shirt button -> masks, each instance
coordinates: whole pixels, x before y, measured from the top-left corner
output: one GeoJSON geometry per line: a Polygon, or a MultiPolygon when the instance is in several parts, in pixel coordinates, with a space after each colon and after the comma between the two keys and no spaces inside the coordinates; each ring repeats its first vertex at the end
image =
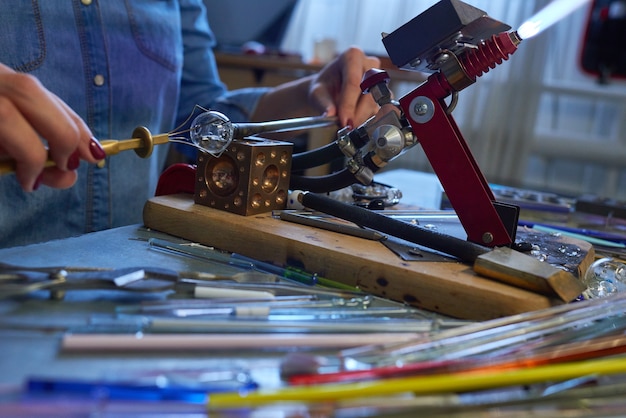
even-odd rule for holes
{"type": "Polygon", "coordinates": [[[103,75],[99,74],[94,77],[93,81],[96,86],[101,86],[104,84],[105,80],[103,75]]]}
{"type": "Polygon", "coordinates": [[[81,0],[81,3],[86,6],[88,6],[92,4],[92,0],[81,0]]]}

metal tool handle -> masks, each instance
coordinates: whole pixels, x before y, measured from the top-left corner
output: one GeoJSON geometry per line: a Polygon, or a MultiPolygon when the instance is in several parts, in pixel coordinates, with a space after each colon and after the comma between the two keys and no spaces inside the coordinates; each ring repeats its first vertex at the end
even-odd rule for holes
{"type": "Polygon", "coordinates": [[[323,195],[307,192],[303,192],[298,195],[298,201],[308,208],[329,214],[398,238],[448,254],[457,258],[466,263],[473,264],[478,256],[487,253],[492,249],[477,244],[401,221],[370,210],[338,201],[323,195]]]}
{"type": "Polygon", "coordinates": [[[336,125],[338,121],[337,117],[315,116],[311,117],[306,117],[289,119],[254,123],[233,123],[234,133],[233,137],[238,139],[261,133],[270,132],[283,132],[323,127],[336,125]]]}
{"type": "MultiPolygon", "coordinates": [[[[155,145],[164,144],[169,141],[169,134],[161,134],[153,136],[147,128],[140,126],[133,131],[133,139],[119,140],[102,140],[100,143],[107,156],[115,155],[123,151],[131,150],[135,150],[138,156],[145,159],[151,155],[155,145]]],[[[9,174],[15,172],[16,167],[15,160],[7,158],[5,159],[0,159],[0,175],[9,174]]],[[[45,162],[44,168],[53,167],[57,164],[50,159],[45,162]]]]}

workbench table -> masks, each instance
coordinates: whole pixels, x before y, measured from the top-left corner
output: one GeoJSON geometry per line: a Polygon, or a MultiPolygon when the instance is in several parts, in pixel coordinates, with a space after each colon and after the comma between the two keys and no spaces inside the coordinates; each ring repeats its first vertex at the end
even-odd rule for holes
{"type": "MultiPolygon", "coordinates": [[[[64,301],[52,301],[44,297],[26,297],[16,300],[0,300],[0,385],[5,388],[21,385],[28,376],[60,376],[92,379],[105,377],[118,372],[129,372],[133,370],[211,367],[231,364],[243,366],[254,363],[259,375],[253,376],[261,383],[272,386],[279,383],[278,366],[284,352],[248,352],[243,356],[233,357],[232,353],[213,352],[209,355],[190,352],[141,355],[126,353],[100,355],[66,354],[59,350],[64,328],[75,326],[84,326],[95,314],[111,315],[120,304],[135,304],[138,300],[136,295],[76,291],[68,292],[64,301]]],[[[206,269],[206,261],[157,251],[150,248],[147,242],[148,238],[161,238],[176,241],[175,237],[137,225],[88,234],[78,237],[19,247],[0,249],[0,262],[29,266],[67,266],[116,268],[146,266],[167,268],[180,271],[190,271],[206,269]]],[[[417,199],[425,204],[438,195],[438,187],[430,174],[423,177],[431,186],[422,189],[422,194],[417,193],[417,199]]]]}
{"type": "MultiPolygon", "coordinates": [[[[60,344],[65,328],[86,326],[96,315],[114,315],[116,306],[133,305],[142,300],[165,297],[160,294],[142,296],[123,292],[99,291],[73,291],[67,293],[64,300],[54,301],[42,296],[0,301],[0,382],[4,387],[22,384],[25,378],[33,376],[97,379],[130,373],[134,370],[219,368],[231,365],[244,367],[253,362],[259,374],[255,378],[267,385],[277,384],[279,379],[277,366],[283,353],[269,352],[248,352],[243,356],[235,356],[228,352],[212,352],[208,355],[200,352],[128,353],[121,352],[93,354],[65,353],[60,350],[60,344]]],[[[205,261],[180,256],[151,249],[147,242],[148,238],[176,239],[170,236],[146,229],[140,225],[129,226],[46,243],[0,250],[0,261],[7,263],[29,266],[69,266],[114,268],[147,266],[160,267],[181,271],[201,271],[207,267],[205,261]]]]}
{"type": "MultiPolygon", "coordinates": [[[[173,350],[144,353],[123,351],[107,352],[66,352],[60,348],[67,329],[86,327],[94,323],[94,319],[113,316],[119,306],[136,304],[142,300],[166,298],[164,294],[138,294],[113,291],[67,291],[63,300],[49,300],[48,292],[0,301],[0,396],[13,392],[30,377],[70,378],[95,380],[156,370],[185,370],[237,368],[250,370],[253,379],[266,389],[281,385],[279,366],[287,351],[248,350],[239,352],[213,350],[208,353],[199,351],[173,350]]],[[[141,225],[124,227],[61,240],[20,247],[0,249],[0,262],[28,266],[67,266],[116,268],[145,266],[166,268],[178,271],[201,271],[207,268],[206,261],[156,250],[147,243],[151,237],[175,241],[189,240],[194,237],[177,237],[169,233],[166,228],[159,230],[141,225]]],[[[212,221],[203,220],[198,225],[198,233],[210,237],[217,218],[220,227],[219,234],[224,234],[229,226],[242,222],[267,233],[278,226],[296,228],[285,237],[294,240],[287,248],[297,249],[298,236],[312,243],[321,231],[309,230],[303,233],[304,226],[276,224],[282,221],[265,216],[248,218],[226,213],[211,213],[212,221]]],[[[186,197],[169,196],[146,203],[146,208],[166,220],[165,224],[188,232],[192,227],[175,216],[162,215],[163,211],[211,211],[211,208],[188,208],[194,205],[186,197]]],[[[407,201],[413,205],[431,207],[440,196],[440,190],[432,176],[425,176],[426,183],[408,195],[407,201]]],[[[377,263],[384,263],[393,255],[368,255],[368,245],[381,244],[357,238],[332,236],[333,240],[342,239],[354,246],[348,254],[347,260],[359,263],[350,257],[370,258],[377,263]]],[[[491,292],[505,291],[505,286],[500,284],[486,285],[479,285],[492,288],[491,292]]],[[[537,309],[548,306],[551,302],[539,296],[537,309]]],[[[350,269],[339,260],[346,255],[340,252],[336,255],[340,268],[350,269]]],[[[514,290],[513,297],[523,298],[529,292],[514,290]]],[[[393,269],[399,272],[406,263],[395,261],[393,269]]],[[[475,307],[474,311],[494,315],[483,307],[475,307]]],[[[460,271],[468,269],[455,263],[447,263],[460,271]]],[[[231,245],[233,236],[217,241],[231,245]]],[[[267,252],[260,251],[250,256],[266,256],[267,252]]],[[[362,271],[374,271],[364,265],[362,271]]],[[[318,243],[328,239],[322,237],[318,243]]]]}

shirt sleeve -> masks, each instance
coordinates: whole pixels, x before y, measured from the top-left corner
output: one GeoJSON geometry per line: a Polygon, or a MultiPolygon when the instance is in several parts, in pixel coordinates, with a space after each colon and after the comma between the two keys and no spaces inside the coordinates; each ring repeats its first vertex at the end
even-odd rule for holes
{"type": "Polygon", "coordinates": [[[192,113],[196,105],[223,113],[234,122],[248,121],[253,113],[260,97],[270,89],[267,88],[250,88],[228,91],[226,86],[220,80],[215,58],[212,50],[216,43],[215,37],[210,29],[207,17],[207,13],[201,0],[180,0],[183,37],[184,57],[178,112],[178,124],[184,122],[192,113]]]}

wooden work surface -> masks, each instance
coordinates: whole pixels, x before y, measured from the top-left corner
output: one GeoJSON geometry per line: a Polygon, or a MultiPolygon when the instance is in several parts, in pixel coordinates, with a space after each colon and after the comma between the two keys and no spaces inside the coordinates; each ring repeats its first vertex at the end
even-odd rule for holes
{"type": "MultiPolygon", "coordinates": [[[[275,219],[269,213],[246,217],[194,204],[192,195],[172,195],[153,198],[146,203],[144,210],[144,222],[147,227],[195,242],[281,265],[294,265],[329,279],[356,286],[368,293],[453,317],[475,320],[485,320],[549,307],[561,303],[560,301],[478,276],[469,265],[454,261],[404,261],[380,242],[345,235],[275,219]]],[[[557,246],[566,245],[579,250],[566,264],[574,271],[584,271],[593,259],[593,247],[586,242],[574,241],[561,237],[549,237],[557,246]]]]}

